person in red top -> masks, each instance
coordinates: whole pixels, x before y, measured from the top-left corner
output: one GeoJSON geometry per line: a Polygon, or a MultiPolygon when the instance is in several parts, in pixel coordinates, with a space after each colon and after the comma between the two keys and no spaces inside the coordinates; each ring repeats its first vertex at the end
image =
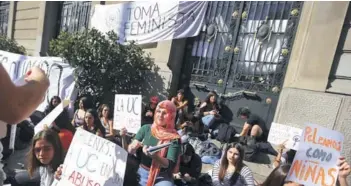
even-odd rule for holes
{"type": "Polygon", "coordinates": [[[76,130],[70,123],[68,112],[65,108],[62,113],[57,117],[53,123],[52,128],[53,129],[57,132],[58,132],[59,137],[65,154],[68,150],[76,130]]]}

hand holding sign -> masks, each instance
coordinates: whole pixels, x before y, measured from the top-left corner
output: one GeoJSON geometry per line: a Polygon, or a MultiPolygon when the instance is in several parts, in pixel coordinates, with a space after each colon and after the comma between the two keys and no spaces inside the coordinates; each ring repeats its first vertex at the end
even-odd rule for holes
{"type": "Polygon", "coordinates": [[[301,141],[288,175],[286,181],[293,181],[302,184],[311,186],[328,185],[335,185],[338,177],[338,173],[339,169],[337,165],[337,162],[340,156],[340,152],[342,151],[342,146],[344,138],[342,134],[336,131],[331,130],[317,125],[311,124],[307,124],[304,130],[301,141]]]}

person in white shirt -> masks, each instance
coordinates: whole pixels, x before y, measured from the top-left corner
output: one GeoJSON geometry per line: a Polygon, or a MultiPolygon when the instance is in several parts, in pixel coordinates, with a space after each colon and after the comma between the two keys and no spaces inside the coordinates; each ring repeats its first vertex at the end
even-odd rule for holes
{"type": "MultiPolygon", "coordinates": [[[[44,71],[37,67],[31,68],[27,73],[25,78],[26,84],[22,86],[17,86],[14,84],[3,66],[0,63],[0,129],[0,139],[6,137],[6,132],[7,124],[16,124],[25,119],[29,117],[32,113],[39,105],[43,101],[46,91],[49,86],[49,80],[45,74],[44,71]]],[[[5,174],[3,171],[3,166],[0,162],[0,186],[2,186],[5,178],[5,174]]],[[[0,142],[0,161],[2,158],[2,152],[3,148],[0,142]]]]}

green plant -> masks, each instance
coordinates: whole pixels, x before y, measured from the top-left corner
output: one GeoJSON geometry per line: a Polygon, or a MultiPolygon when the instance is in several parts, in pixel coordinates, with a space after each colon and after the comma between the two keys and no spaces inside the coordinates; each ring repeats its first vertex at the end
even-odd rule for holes
{"type": "Polygon", "coordinates": [[[13,39],[8,38],[5,36],[0,36],[0,50],[1,50],[14,53],[26,55],[26,51],[24,47],[20,45],[13,39]]]}
{"type": "Polygon", "coordinates": [[[97,105],[101,103],[107,103],[113,106],[114,94],[141,94],[144,96],[150,93],[162,93],[165,91],[156,87],[155,84],[162,84],[162,79],[157,73],[158,69],[155,65],[149,54],[145,54],[143,50],[133,42],[127,45],[117,43],[118,37],[116,33],[110,32],[105,35],[95,29],[91,29],[83,32],[69,33],[62,32],[58,37],[50,42],[49,55],[62,57],[66,59],[69,64],[76,69],[75,72],[76,85],[79,91],[79,95],[85,95],[92,96],[93,100],[97,105]]]}

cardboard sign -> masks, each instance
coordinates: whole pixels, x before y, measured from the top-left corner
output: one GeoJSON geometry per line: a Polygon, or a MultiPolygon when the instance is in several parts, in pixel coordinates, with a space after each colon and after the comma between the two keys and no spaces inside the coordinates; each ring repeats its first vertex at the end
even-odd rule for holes
{"type": "Polygon", "coordinates": [[[61,179],[57,184],[59,186],[71,186],[82,185],[86,186],[90,185],[95,186],[122,186],[124,178],[128,153],[122,148],[110,141],[93,134],[82,129],[78,128],[75,134],[65,159],[61,179]]]}
{"type": "Polygon", "coordinates": [[[271,127],[269,132],[268,141],[269,142],[276,145],[279,145],[286,141],[285,146],[286,148],[291,149],[297,150],[299,145],[301,135],[303,130],[302,129],[286,125],[284,125],[276,123],[272,123],[271,127]]]}
{"type": "Polygon", "coordinates": [[[293,181],[297,183],[310,186],[331,185],[335,185],[336,183],[338,172],[337,161],[340,156],[340,152],[342,151],[344,136],[340,133],[317,125],[311,124],[307,124],[303,132],[302,138],[286,180],[289,181],[293,181]]]}
{"type": "Polygon", "coordinates": [[[36,125],[34,129],[35,134],[36,134],[45,128],[45,124],[46,125],[49,127],[50,127],[54,121],[61,113],[64,109],[66,107],[70,104],[70,100],[63,100],[60,104],[55,107],[49,114],[36,125]]]}
{"type": "Polygon", "coordinates": [[[118,94],[115,96],[114,113],[114,129],[119,130],[124,127],[126,127],[127,131],[131,133],[137,133],[141,126],[141,116],[142,108],[141,110],[142,100],[142,96],[140,95],[128,95],[118,94]]]}

